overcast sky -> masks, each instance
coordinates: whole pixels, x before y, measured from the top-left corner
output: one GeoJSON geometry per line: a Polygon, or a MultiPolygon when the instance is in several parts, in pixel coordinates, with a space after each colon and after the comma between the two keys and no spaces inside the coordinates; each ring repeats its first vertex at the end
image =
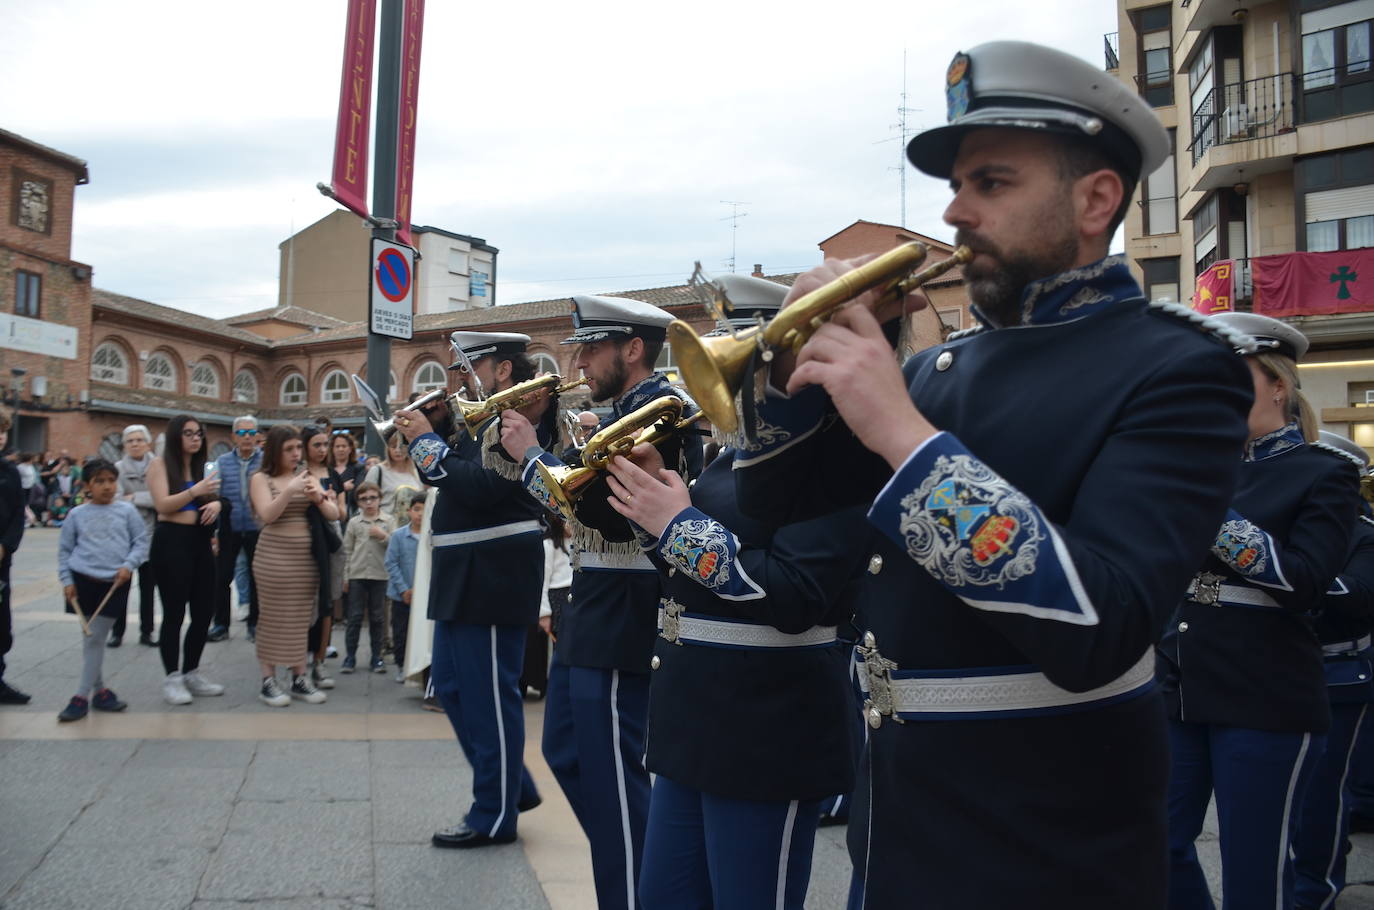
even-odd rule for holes
{"type": "MultiPolygon", "coordinates": [[[[1103,33],[1117,31],[1114,2],[1075,0],[1054,6],[1004,0],[934,3],[589,2],[465,3],[429,0],[425,21],[413,221],[484,238],[500,250],[497,293],[501,303],[680,283],[699,259],[709,270],[726,270],[732,243],[729,200],[739,200],[736,270],[795,271],[819,262],[818,242],[857,219],[896,223],[901,219],[899,116],[905,52],[908,122],[912,131],[944,121],[943,74],[953,52],[999,37],[1040,41],[1103,66],[1103,33]]],[[[79,0],[0,0],[6,40],[0,66],[0,127],[89,161],[91,184],[77,189],[73,258],[94,265],[96,286],[215,317],[275,306],[279,242],[335,208],[314,186],[329,179],[344,33],[344,0],[238,0],[228,3],[79,0]]],[[[949,189],[907,167],[906,226],[947,241],[952,235],[940,219],[949,189]]]]}

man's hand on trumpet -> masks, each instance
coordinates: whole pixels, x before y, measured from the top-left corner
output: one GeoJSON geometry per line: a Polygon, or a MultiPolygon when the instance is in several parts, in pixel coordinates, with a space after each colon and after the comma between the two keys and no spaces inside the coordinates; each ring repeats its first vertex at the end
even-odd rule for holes
{"type": "Polygon", "coordinates": [[[408,444],[420,436],[433,431],[432,424],[426,415],[420,410],[407,408],[397,411],[394,417],[395,425],[408,444]]]}
{"type": "Polygon", "coordinates": [[[530,420],[518,411],[502,411],[501,416],[501,428],[500,433],[501,443],[507,454],[517,463],[523,462],[526,452],[531,448],[539,445],[535,429],[530,420]]]}
{"type": "MultiPolygon", "coordinates": [[[[878,318],[867,307],[850,304],[837,311],[803,346],[786,380],[786,392],[793,395],[809,384],[824,386],[848,427],[868,449],[882,456],[895,471],[921,443],[938,432],[915,407],[909,396],[905,379],[894,357],[878,318]]],[[[906,300],[917,303],[916,310],[927,304],[923,295],[912,294],[906,300]]],[[[889,319],[899,315],[894,304],[890,310],[889,319]]],[[[773,377],[775,385],[781,378],[775,365],[773,377]]],[[[867,294],[856,299],[864,303],[867,294]]]]}
{"type": "Polygon", "coordinates": [[[613,495],[607,500],[617,512],[655,536],[661,536],[669,521],[691,504],[690,491],[676,471],[667,470],[660,454],[654,446],[641,443],[632,450],[630,457],[616,456],[610,460],[608,484],[613,495]]]}

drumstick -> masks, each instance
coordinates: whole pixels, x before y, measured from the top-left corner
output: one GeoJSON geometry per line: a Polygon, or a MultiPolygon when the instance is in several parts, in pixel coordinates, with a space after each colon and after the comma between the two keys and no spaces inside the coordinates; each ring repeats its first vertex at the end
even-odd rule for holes
{"type": "Polygon", "coordinates": [[[95,611],[90,617],[90,621],[96,619],[120,585],[117,580],[108,590],[106,594],[100,602],[95,611]]]}
{"type": "Polygon", "coordinates": [[[82,628],[84,636],[88,637],[91,635],[88,623],[80,606],[76,598],[72,597],[67,600],[68,604],[72,607],[77,616],[82,628]]]}
{"type": "Polygon", "coordinates": [[[117,583],[111,585],[106,594],[88,620],[83,613],[76,598],[71,598],[68,602],[72,605],[76,612],[83,629],[83,634],[88,637],[91,635],[89,622],[94,620],[99,615],[110,599],[115,591],[120,585],[117,583]]]}

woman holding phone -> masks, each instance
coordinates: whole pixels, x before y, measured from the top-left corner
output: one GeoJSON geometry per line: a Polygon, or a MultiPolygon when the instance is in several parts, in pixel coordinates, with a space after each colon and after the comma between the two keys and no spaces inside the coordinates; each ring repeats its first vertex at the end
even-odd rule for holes
{"type": "Polygon", "coordinates": [[[166,676],[163,685],[164,700],[173,705],[190,704],[195,697],[219,696],[224,687],[205,678],[198,669],[214,607],[214,561],[211,536],[222,505],[218,499],[219,477],[206,473],[205,431],[194,417],[179,414],[168,422],[164,455],[151,461],[146,476],[157,517],[151,548],[151,560],[164,615],[158,642],[166,676]],[[189,605],[190,620],[183,643],[180,630],[189,605]]]}

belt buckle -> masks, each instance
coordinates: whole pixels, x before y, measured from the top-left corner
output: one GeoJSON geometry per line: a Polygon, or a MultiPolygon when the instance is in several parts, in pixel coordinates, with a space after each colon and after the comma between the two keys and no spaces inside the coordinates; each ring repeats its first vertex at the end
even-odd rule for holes
{"type": "Polygon", "coordinates": [[[876,644],[876,638],[872,632],[866,632],[856,650],[862,662],[862,672],[866,681],[867,697],[864,704],[864,715],[870,727],[878,730],[885,717],[899,724],[906,722],[896,715],[892,690],[891,671],[897,669],[897,664],[879,653],[876,644]]]}
{"type": "Polygon", "coordinates": [[[681,646],[680,635],[680,616],[685,607],[671,598],[665,598],[662,602],[663,612],[662,625],[660,636],[671,643],[681,646]]]}
{"type": "Polygon", "coordinates": [[[1194,602],[1205,605],[1216,605],[1220,599],[1220,592],[1223,576],[1208,572],[1198,574],[1195,580],[1195,589],[1191,598],[1194,602]]]}

